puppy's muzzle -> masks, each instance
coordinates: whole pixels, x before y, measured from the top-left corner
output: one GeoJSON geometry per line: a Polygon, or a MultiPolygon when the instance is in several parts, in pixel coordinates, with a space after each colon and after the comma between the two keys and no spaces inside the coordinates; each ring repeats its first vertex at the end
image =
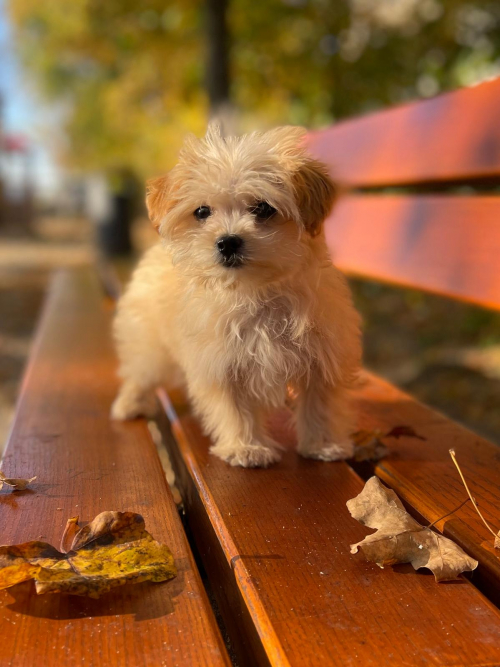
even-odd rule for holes
{"type": "Polygon", "coordinates": [[[219,238],[215,244],[220,256],[220,260],[223,265],[230,268],[237,268],[243,264],[243,256],[242,252],[244,244],[243,240],[240,236],[234,235],[226,235],[219,238]]]}

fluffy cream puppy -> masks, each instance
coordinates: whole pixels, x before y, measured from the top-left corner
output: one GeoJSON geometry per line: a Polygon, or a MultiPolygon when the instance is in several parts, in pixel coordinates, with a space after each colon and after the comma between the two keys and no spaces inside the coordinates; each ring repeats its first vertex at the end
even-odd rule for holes
{"type": "Polygon", "coordinates": [[[204,139],[187,138],[177,165],[167,175],[148,183],[147,208],[162,241],[144,256],[118,306],[114,330],[123,384],[111,410],[114,419],[128,419],[155,412],[155,388],[159,385],[176,386],[183,380],[194,409],[213,442],[210,452],[234,466],[267,466],[280,459],[279,447],[265,431],[269,411],[283,405],[291,388],[296,400],[295,412],[299,454],[328,462],[349,457],[354,449],[350,440],[353,426],[347,391],[355,379],[360,361],[359,319],[344,278],[331,263],[321,226],[335,199],[335,187],[322,164],[308,156],[303,143],[304,129],[283,126],[268,132],[223,138],[217,127],[211,125],[204,139]]]}

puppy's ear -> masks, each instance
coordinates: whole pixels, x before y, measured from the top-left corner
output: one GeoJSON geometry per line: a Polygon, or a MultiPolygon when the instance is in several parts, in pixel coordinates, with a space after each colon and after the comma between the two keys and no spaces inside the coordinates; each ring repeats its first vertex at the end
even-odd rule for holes
{"type": "Polygon", "coordinates": [[[285,126],[272,129],[264,134],[264,138],[271,142],[273,152],[277,155],[282,166],[289,172],[295,192],[298,206],[305,229],[312,237],[319,234],[324,220],[330,212],[337,194],[337,187],[331,179],[325,166],[320,162],[308,156],[305,149],[305,138],[307,133],[304,128],[293,126],[285,126]]]}
{"type": "Polygon", "coordinates": [[[164,176],[148,180],[146,186],[146,204],[150,220],[154,227],[158,231],[164,217],[170,208],[171,204],[169,193],[170,189],[169,184],[169,175],[164,176]]]}
{"type": "Polygon", "coordinates": [[[337,193],[337,187],[329,175],[325,166],[320,162],[311,158],[307,158],[292,176],[292,181],[295,189],[298,206],[305,229],[313,237],[320,233],[323,222],[330,212],[335,201],[337,193]]]}

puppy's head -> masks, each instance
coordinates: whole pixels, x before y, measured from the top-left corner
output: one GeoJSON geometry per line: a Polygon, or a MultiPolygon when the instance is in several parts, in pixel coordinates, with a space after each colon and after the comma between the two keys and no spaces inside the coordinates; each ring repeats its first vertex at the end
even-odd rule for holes
{"type": "Polygon", "coordinates": [[[304,129],[292,127],[282,127],[263,133],[254,133],[240,137],[222,137],[217,126],[211,125],[204,139],[188,138],[181,152],[178,164],[165,176],[148,182],[147,205],[151,221],[170,248],[174,261],[186,274],[203,282],[225,286],[259,287],[289,276],[311,259],[312,240],[320,234],[323,221],[331,209],[335,196],[335,187],[322,164],[308,156],[303,145],[304,129]]]}

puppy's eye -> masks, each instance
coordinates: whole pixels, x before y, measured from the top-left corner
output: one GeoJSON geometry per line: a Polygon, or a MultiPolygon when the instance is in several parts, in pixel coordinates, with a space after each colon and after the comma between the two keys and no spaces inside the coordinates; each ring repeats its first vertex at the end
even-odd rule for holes
{"type": "Polygon", "coordinates": [[[265,221],[269,219],[276,213],[276,209],[268,203],[264,201],[260,201],[253,206],[249,209],[251,213],[255,216],[258,221],[265,221]]]}
{"type": "Polygon", "coordinates": [[[206,220],[212,213],[211,207],[203,205],[196,209],[193,214],[196,219],[200,221],[206,220]]]}

